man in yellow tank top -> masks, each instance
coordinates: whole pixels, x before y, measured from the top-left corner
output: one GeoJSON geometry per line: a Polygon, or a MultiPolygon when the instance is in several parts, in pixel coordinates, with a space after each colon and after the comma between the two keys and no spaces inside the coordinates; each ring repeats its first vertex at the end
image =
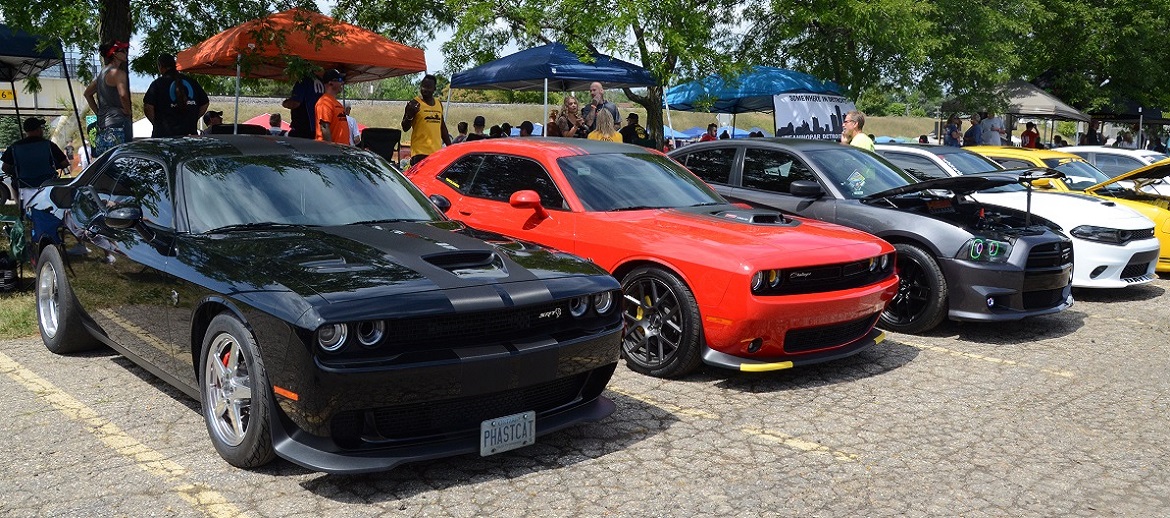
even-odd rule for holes
{"type": "Polygon", "coordinates": [[[420,95],[407,103],[401,125],[403,132],[412,131],[410,142],[411,157],[410,164],[414,165],[430,154],[441,148],[443,144],[450,145],[452,140],[444,121],[442,104],[434,96],[438,79],[433,75],[427,74],[420,84],[420,95]]]}

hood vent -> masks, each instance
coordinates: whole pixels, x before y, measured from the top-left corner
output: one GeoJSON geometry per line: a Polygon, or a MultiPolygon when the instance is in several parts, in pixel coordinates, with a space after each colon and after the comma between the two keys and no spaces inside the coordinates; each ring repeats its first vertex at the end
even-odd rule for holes
{"type": "Polygon", "coordinates": [[[462,278],[502,278],[508,275],[502,258],[493,251],[458,251],[425,256],[424,260],[432,265],[450,272],[462,278]]]}
{"type": "Polygon", "coordinates": [[[313,256],[300,261],[299,265],[307,271],[318,273],[334,273],[352,271],[362,271],[372,269],[370,265],[350,265],[342,256],[334,256],[313,256]]]}
{"type": "Polygon", "coordinates": [[[796,221],[785,217],[781,212],[750,209],[742,210],[727,210],[712,213],[712,216],[721,219],[730,220],[753,225],[776,225],[793,226],[796,221]]]}

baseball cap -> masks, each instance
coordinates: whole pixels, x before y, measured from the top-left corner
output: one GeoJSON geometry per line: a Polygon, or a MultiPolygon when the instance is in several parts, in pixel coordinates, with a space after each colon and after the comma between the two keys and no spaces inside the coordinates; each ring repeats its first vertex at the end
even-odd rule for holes
{"type": "Polygon", "coordinates": [[[486,121],[484,116],[476,116],[473,121],[473,126],[480,127],[482,127],[486,125],[486,121]]]}
{"type": "Polygon", "coordinates": [[[222,118],[224,112],[220,111],[214,111],[209,110],[205,114],[203,118],[205,124],[209,124],[212,117],[217,117],[222,118]]]}
{"type": "Polygon", "coordinates": [[[639,115],[636,113],[629,113],[627,117],[627,120],[632,120],[636,122],[639,120],[639,115]]]}
{"type": "Polygon", "coordinates": [[[34,131],[44,127],[46,123],[44,119],[39,118],[35,117],[30,117],[24,120],[23,127],[24,131],[34,131]]]}
{"type": "Polygon", "coordinates": [[[344,82],[345,77],[343,73],[339,70],[335,69],[330,69],[325,71],[322,77],[322,83],[328,83],[332,81],[344,82]]]}

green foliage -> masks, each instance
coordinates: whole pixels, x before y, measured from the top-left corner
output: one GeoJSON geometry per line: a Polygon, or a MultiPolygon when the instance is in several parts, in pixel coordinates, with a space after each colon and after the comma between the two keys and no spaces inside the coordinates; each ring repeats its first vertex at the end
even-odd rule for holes
{"type": "Polygon", "coordinates": [[[12,143],[21,138],[20,125],[18,118],[15,116],[0,116],[0,150],[6,149],[12,143]]]}

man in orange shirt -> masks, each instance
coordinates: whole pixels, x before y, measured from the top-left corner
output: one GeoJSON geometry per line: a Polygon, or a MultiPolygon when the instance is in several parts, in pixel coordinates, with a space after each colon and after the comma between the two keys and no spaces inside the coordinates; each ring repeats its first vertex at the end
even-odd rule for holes
{"type": "Polygon", "coordinates": [[[342,90],[344,83],[344,75],[336,69],[330,69],[325,72],[322,78],[324,85],[325,92],[317,102],[315,109],[317,122],[316,140],[338,143],[349,145],[350,135],[348,121],[343,107],[336,97],[342,90]]]}

